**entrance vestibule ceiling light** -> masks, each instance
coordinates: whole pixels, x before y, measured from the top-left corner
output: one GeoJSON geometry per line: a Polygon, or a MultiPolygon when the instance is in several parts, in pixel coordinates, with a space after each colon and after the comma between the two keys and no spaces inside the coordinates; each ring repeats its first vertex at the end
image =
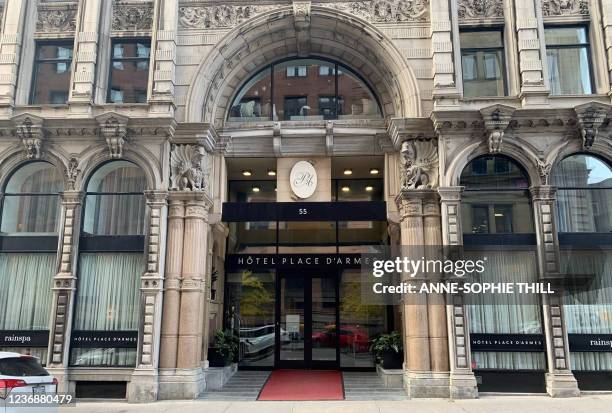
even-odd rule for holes
{"type": "Polygon", "coordinates": [[[345,175],[352,175],[352,173],[353,173],[351,169],[345,169],[343,173],[345,175]]]}
{"type": "Polygon", "coordinates": [[[373,169],[370,169],[370,174],[373,175],[377,175],[379,173],[379,169],[375,168],[371,168],[373,169]]]}
{"type": "Polygon", "coordinates": [[[243,176],[249,177],[252,176],[252,171],[248,170],[243,170],[242,172],[243,176]]]}
{"type": "Polygon", "coordinates": [[[269,169],[267,173],[268,175],[269,176],[276,176],[276,171],[271,169],[270,170],[269,169]]]}
{"type": "Polygon", "coordinates": [[[345,186],[340,189],[344,192],[349,192],[350,190],[351,189],[347,186],[345,186]]]}
{"type": "Polygon", "coordinates": [[[365,189],[368,193],[369,192],[373,191],[374,187],[373,189],[373,186],[366,186],[365,189]]]}
{"type": "Polygon", "coordinates": [[[252,189],[252,191],[256,193],[260,192],[260,188],[256,186],[255,185],[252,189]]]}

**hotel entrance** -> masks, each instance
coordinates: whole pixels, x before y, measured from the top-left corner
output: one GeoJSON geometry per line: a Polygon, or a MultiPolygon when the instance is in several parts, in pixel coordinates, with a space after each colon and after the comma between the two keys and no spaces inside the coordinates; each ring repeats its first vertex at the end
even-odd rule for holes
{"type": "Polygon", "coordinates": [[[276,322],[276,341],[275,368],[295,368],[338,369],[340,352],[338,330],[336,326],[340,324],[338,309],[339,305],[338,280],[336,272],[326,273],[322,272],[304,273],[279,272],[277,279],[276,322]]]}

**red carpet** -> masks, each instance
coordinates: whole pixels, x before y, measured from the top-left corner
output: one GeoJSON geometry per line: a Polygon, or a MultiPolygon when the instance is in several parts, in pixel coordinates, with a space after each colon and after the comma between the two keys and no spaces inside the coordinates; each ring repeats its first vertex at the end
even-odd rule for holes
{"type": "Polygon", "coordinates": [[[271,401],[290,401],[313,400],[344,400],[344,395],[341,371],[291,370],[277,370],[272,372],[259,395],[258,400],[271,401]]]}

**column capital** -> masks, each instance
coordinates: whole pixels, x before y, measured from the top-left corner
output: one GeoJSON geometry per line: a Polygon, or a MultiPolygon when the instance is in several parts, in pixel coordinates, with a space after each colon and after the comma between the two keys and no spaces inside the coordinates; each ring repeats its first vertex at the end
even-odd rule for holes
{"type": "Polygon", "coordinates": [[[84,196],[84,192],[75,190],[66,190],[60,193],[61,203],[68,207],[72,206],[74,207],[82,204],[84,196]]]}
{"type": "Polygon", "coordinates": [[[554,201],[556,198],[556,192],[557,188],[549,185],[541,185],[539,186],[533,186],[529,188],[530,193],[534,202],[537,201],[554,201]]]}
{"type": "Polygon", "coordinates": [[[450,186],[446,187],[438,187],[438,193],[440,197],[440,200],[442,203],[447,202],[460,202],[462,193],[465,187],[461,186],[450,186]]]}
{"type": "Polygon", "coordinates": [[[168,191],[160,190],[145,190],[144,193],[148,206],[160,208],[167,205],[167,201],[169,197],[168,191]]]}

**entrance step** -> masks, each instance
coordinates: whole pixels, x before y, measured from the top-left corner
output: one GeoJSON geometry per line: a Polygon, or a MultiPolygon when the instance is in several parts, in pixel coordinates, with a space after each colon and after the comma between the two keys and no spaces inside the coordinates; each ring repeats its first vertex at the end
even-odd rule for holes
{"type": "Polygon", "coordinates": [[[238,370],[220,390],[212,391],[208,391],[201,396],[200,399],[207,400],[232,401],[252,401],[256,400],[261,389],[270,375],[270,371],[248,371],[238,370]]]}
{"type": "Polygon", "coordinates": [[[383,380],[378,376],[376,372],[343,372],[343,377],[345,393],[345,400],[361,401],[368,400],[406,400],[408,397],[403,389],[388,388],[384,386],[383,380]]]}

